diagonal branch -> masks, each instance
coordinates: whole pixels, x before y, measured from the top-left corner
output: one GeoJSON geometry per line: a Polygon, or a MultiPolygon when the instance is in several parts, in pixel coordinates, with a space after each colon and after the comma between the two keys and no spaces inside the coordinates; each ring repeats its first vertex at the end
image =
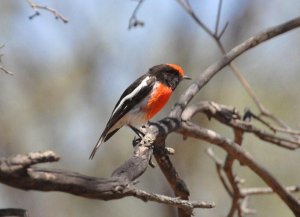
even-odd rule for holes
{"type": "MultiPolygon", "coordinates": [[[[183,8],[194,20],[216,43],[222,54],[225,55],[226,51],[222,42],[221,43],[221,38],[223,35],[229,23],[227,22],[220,33],[218,33],[219,31],[219,24],[221,15],[222,5],[222,0],[219,0],[215,30],[214,34],[208,27],[207,27],[195,13],[190,5],[188,0],[177,0],[181,5],[183,8]]],[[[256,106],[259,110],[262,116],[269,118],[272,120],[279,126],[283,129],[291,130],[291,128],[282,120],[277,117],[273,114],[265,107],[264,106],[254,92],[249,83],[242,74],[234,62],[230,62],[228,65],[234,74],[243,86],[256,105],[256,106]]],[[[295,136],[296,139],[300,139],[299,138],[295,136]]]]}
{"type": "MultiPolygon", "coordinates": [[[[4,67],[5,66],[0,65],[0,70],[5,73],[9,75],[13,75],[13,73],[9,70],[4,67]]],[[[0,63],[2,63],[2,60],[3,54],[0,54],[0,63]]],[[[4,48],[4,45],[0,45],[0,49],[4,48]]]]}
{"type": "Polygon", "coordinates": [[[169,116],[172,117],[180,117],[184,109],[187,105],[193,98],[210,80],[215,75],[232,61],[245,52],[256,46],[277,36],[299,27],[300,27],[300,17],[295,18],[289,21],[270,28],[256,35],[251,37],[242,43],[233,48],[220,60],[206,69],[203,73],[201,73],[197,80],[182,94],[180,98],[176,104],[173,108],[169,116]]]}
{"type": "MultiPolygon", "coordinates": [[[[162,154],[155,154],[155,158],[159,166],[166,178],[172,188],[174,192],[176,197],[186,200],[188,200],[190,195],[189,191],[183,179],[181,179],[171,161],[169,157],[165,154],[160,153],[162,154]]],[[[188,210],[184,209],[178,209],[179,216],[182,217],[187,217],[192,215],[192,209],[188,210]]]]}
{"type": "Polygon", "coordinates": [[[192,17],[199,26],[204,29],[207,33],[208,34],[212,37],[214,37],[214,34],[198,17],[193,10],[188,0],[177,0],[177,1],[192,17]]]}
{"type": "Polygon", "coordinates": [[[13,73],[4,67],[0,65],[0,70],[9,75],[13,75],[13,73]]]}

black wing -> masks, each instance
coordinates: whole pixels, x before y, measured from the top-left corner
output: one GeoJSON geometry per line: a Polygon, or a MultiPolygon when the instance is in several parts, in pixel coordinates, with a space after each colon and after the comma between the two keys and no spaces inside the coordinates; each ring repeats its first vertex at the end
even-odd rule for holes
{"type": "Polygon", "coordinates": [[[145,74],[139,78],[128,87],[121,96],[117,103],[107,124],[99,139],[92,152],[90,156],[91,160],[94,156],[97,150],[103,142],[107,141],[110,137],[116,133],[119,129],[115,129],[114,131],[110,132],[109,132],[112,127],[126,114],[137,104],[141,102],[151,91],[155,81],[155,77],[149,77],[149,79],[148,80],[147,77],[149,75],[145,74]],[[145,80],[143,79],[147,79],[147,80],[147,85],[142,86],[139,90],[137,89],[141,83],[145,80]],[[130,94],[135,92],[133,91],[137,91],[138,94],[133,94],[132,97],[130,94]],[[125,96],[130,96],[130,97],[125,98],[127,97],[125,96]]]}
{"type": "Polygon", "coordinates": [[[146,74],[145,74],[132,83],[123,93],[117,103],[106,126],[106,128],[110,128],[116,123],[126,114],[137,104],[141,102],[151,91],[155,81],[155,77],[149,77],[149,80],[147,81],[147,85],[143,87],[139,90],[138,94],[135,94],[131,97],[122,102],[122,99],[131,94],[148,75],[146,74]]]}

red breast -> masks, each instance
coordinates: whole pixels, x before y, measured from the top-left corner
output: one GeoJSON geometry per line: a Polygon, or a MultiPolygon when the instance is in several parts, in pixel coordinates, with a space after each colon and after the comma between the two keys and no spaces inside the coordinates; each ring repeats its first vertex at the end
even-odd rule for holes
{"type": "Polygon", "coordinates": [[[169,87],[159,82],[160,83],[155,84],[153,88],[153,91],[150,96],[148,100],[147,105],[142,109],[145,111],[146,115],[146,119],[148,120],[150,119],[163,108],[168,101],[172,94],[172,89],[169,87]]]}

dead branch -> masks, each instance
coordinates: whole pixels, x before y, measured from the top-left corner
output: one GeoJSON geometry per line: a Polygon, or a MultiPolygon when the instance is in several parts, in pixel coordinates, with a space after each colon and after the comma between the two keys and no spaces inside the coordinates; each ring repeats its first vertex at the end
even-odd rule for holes
{"type": "Polygon", "coordinates": [[[193,210],[195,208],[214,208],[214,203],[182,200],[178,198],[174,198],[163,195],[150,193],[137,189],[134,185],[134,180],[141,175],[147,166],[149,158],[151,154],[151,149],[145,150],[148,148],[142,147],[142,150],[136,150],[134,155],[112,174],[112,178],[99,178],[91,177],[72,172],[52,169],[44,169],[32,167],[35,164],[59,161],[59,157],[52,151],[40,152],[31,153],[27,155],[20,155],[10,158],[0,158],[0,182],[7,185],[25,190],[54,191],[59,191],[87,198],[94,199],[108,200],[117,199],[129,196],[133,196],[144,201],[153,201],[170,205],[189,211],[193,210]]]}
{"type": "MultiPolygon", "coordinates": [[[[219,0],[217,15],[215,29],[214,33],[207,27],[195,13],[192,8],[189,2],[189,0],[177,0],[177,1],[183,8],[194,20],[216,43],[222,54],[225,55],[226,51],[222,42],[221,43],[221,39],[229,23],[227,22],[224,26],[220,33],[219,32],[219,24],[221,15],[222,7],[222,0],[219,0]]],[[[266,117],[270,119],[276,123],[282,130],[291,130],[291,129],[284,121],[277,117],[268,110],[262,103],[256,95],[248,81],[245,78],[239,69],[232,60],[228,65],[234,74],[238,79],[254,102],[259,110],[261,116],[266,117]]],[[[298,140],[300,140],[298,136],[294,136],[298,140]]]]}
{"type": "Polygon", "coordinates": [[[63,21],[64,23],[68,23],[69,22],[67,18],[66,18],[54,9],[50,7],[46,6],[43,6],[35,3],[31,0],[27,0],[27,2],[29,5],[35,12],[33,15],[29,16],[29,20],[30,19],[36,18],[35,17],[40,15],[39,9],[40,10],[44,10],[49,12],[53,14],[56,20],[57,19],[63,21]]]}
{"type": "Polygon", "coordinates": [[[208,142],[216,145],[225,150],[228,154],[233,156],[242,164],[249,167],[252,171],[258,175],[267,185],[271,187],[273,191],[277,193],[279,196],[294,213],[296,216],[300,216],[300,205],[299,201],[295,198],[286,190],[284,186],[283,186],[264,168],[255,161],[251,155],[247,151],[243,149],[237,144],[227,138],[222,136],[211,130],[203,128],[191,122],[182,122],[182,128],[177,131],[183,134],[183,135],[204,140],[208,142]]]}
{"type": "MultiPolygon", "coordinates": [[[[184,127],[190,127],[189,123],[189,118],[186,118],[183,113],[185,110],[187,105],[192,99],[207,83],[216,74],[233,60],[246,51],[254,47],[263,42],[300,26],[300,16],[290,21],[271,28],[252,37],[229,51],[221,60],[207,68],[198,78],[181,96],[173,108],[168,117],[174,117],[180,119],[182,118],[184,127]]],[[[294,212],[299,214],[299,205],[296,199],[285,190],[284,187],[279,184],[275,178],[270,175],[268,171],[263,168],[254,161],[250,164],[244,164],[249,167],[267,183],[273,189],[279,188],[279,191],[275,191],[294,212]],[[253,162],[255,166],[253,167],[253,162]]],[[[198,128],[194,133],[192,129],[186,130],[178,130],[185,136],[191,136],[199,130],[201,132],[200,127],[193,124],[193,128],[198,128]],[[186,132],[192,133],[190,135],[186,132]]],[[[265,138],[271,141],[275,144],[279,144],[283,146],[288,145],[283,137],[281,140],[274,140],[274,134],[270,137],[266,136],[265,138]]],[[[231,111],[225,115],[218,116],[223,119],[222,122],[227,123],[229,114],[229,120],[232,120],[235,113],[231,111]]],[[[238,159],[243,164],[242,160],[236,156],[241,154],[235,150],[230,153],[229,150],[225,149],[229,155],[233,155],[234,159],[238,159]]],[[[225,177],[221,179],[227,191],[232,195],[234,195],[234,191],[226,184],[225,177]]],[[[197,19],[197,17],[190,8],[188,1],[182,1],[189,10],[194,19],[197,19]]],[[[216,135],[213,131],[208,130],[202,133],[209,135],[208,137],[216,135]]],[[[246,212],[244,203],[238,205],[239,211],[242,209],[246,212]]],[[[219,145],[224,143],[227,138],[221,138],[219,145]]],[[[204,135],[203,137],[194,137],[196,138],[203,139],[210,142],[204,135]]],[[[198,25],[202,25],[201,20],[197,20],[198,25]]],[[[220,177],[222,177],[221,171],[218,171],[220,177]]],[[[242,154],[248,155],[248,152],[242,154]]],[[[211,142],[217,145],[218,143],[211,142]]],[[[260,131],[256,133],[259,135],[260,131]]],[[[210,32],[213,36],[214,33],[210,32]]],[[[243,215],[240,212],[239,215],[243,215]]],[[[233,143],[229,143],[232,144],[237,144],[233,143]]]]}
{"type": "MultiPolygon", "coordinates": [[[[0,70],[5,73],[9,75],[13,75],[13,73],[4,67],[5,66],[0,65],[0,70]]],[[[1,65],[2,61],[3,54],[0,54],[0,63],[1,65]]],[[[4,48],[4,45],[2,45],[1,44],[0,49],[4,48]]]]}
{"type": "MultiPolygon", "coordinates": [[[[184,200],[188,200],[190,195],[188,188],[183,179],[181,179],[171,161],[169,157],[165,154],[155,154],[155,157],[157,162],[159,166],[173,190],[175,194],[175,196],[184,200]]],[[[192,209],[188,210],[185,210],[180,208],[178,211],[180,217],[191,216],[192,214],[192,209]]]]}
{"type": "MultiPolygon", "coordinates": [[[[195,115],[200,112],[206,114],[209,118],[213,118],[226,125],[236,130],[238,129],[243,132],[247,133],[251,133],[262,140],[263,140],[287,149],[294,150],[300,147],[300,141],[294,139],[292,132],[290,137],[283,137],[277,134],[273,128],[270,128],[272,132],[270,133],[256,127],[252,123],[247,121],[243,121],[237,110],[235,108],[223,105],[218,104],[214,102],[207,101],[203,101],[196,104],[187,107],[182,114],[182,120],[186,121],[190,120],[195,115]]],[[[253,114],[252,115],[253,117],[257,117],[253,114]]]]}
{"type": "Polygon", "coordinates": [[[137,18],[137,13],[141,7],[144,2],[144,0],[138,0],[138,3],[131,16],[129,20],[129,22],[128,29],[130,30],[131,28],[142,27],[144,26],[144,22],[137,18]]]}
{"type": "Polygon", "coordinates": [[[300,27],[300,17],[295,18],[289,21],[276,26],[270,28],[256,35],[251,37],[242,43],[233,48],[220,60],[206,69],[203,73],[201,73],[197,80],[182,94],[180,98],[176,104],[173,108],[169,116],[172,117],[180,117],[183,111],[187,105],[192,99],[213,77],[215,75],[232,61],[245,52],[256,46],[277,36],[294,29],[300,27]]]}
{"type": "MultiPolygon", "coordinates": [[[[181,179],[175,168],[172,163],[169,157],[169,152],[167,148],[166,150],[165,144],[165,140],[167,135],[176,129],[180,126],[180,120],[170,118],[166,118],[156,123],[151,123],[147,128],[142,128],[147,136],[153,141],[154,149],[154,155],[157,162],[159,166],[167,180],[174,192],[175,196],[181,198],[179,199],[188,200],[190,194],[186,184],[183,179],[181,179]]],[[[178,211],[180,217],[188,217],[192,215],[192,210],[181,209],[179,206],[178,211]]]]}
{"type": "MultiPolygon", "coordinates": [[[[255,195],[269,194],[273,194],[274,192],[271,188],[265,187],[253,187],[251,188],[245,188],[241,189],[241,193],[246,196],[255,195]]],[[[300,186],[288,186],[284,188],[288,191],[292,193],[296,193],[300,192],[300,186]]]]}
{"type": "Polygon", "coordinates": [[[0,66],[0,70],[9,75],[13,75],[13,73],[4,67],[2,66],[0,66]]]}
{"type": "MultiPolygon", "coordinates": [[[[284,144],[287,139],[278,137],[273,130],[273,134],[267,133],[253,126],[252,123],[241,121],[241,118],[238,112],[235,108],[223,105],[218,104],[214,102],[203,101],[193,105],[188,106],[182,113],[182,121],[190,121],[194,115],[200,112],[206,114],[210,120],[210,118],[214,118],[220,122],[230,127],[234,130],[234,142],[241,146],[243,138],[243,134],[247,132],[251,132],[262,140],[270,142],[279,145],[284,144]]],[[[247,194],[243,194],[242,191],[240,179],[235,176],[233,172],[233,163],[236,158],[232,155],[228,154],[225,160],[224,164],[216,157],[210,148],[207,152],[211,158],[215,161],[217,172],[222,183],[229,195],[232,199],[232,203],[231,208],[227,216],[232,217],[237,213],[241,216],[254,211],[254,210],[247,208],[247,194]]],[[[295,146],[293,139],[288,141],[295,146]]],[[[283,146],[286,148],[291,148],[291,146],[283,146]]],[[[292,149],[298,148],[300,144],[298,145],[292,149]]]]}

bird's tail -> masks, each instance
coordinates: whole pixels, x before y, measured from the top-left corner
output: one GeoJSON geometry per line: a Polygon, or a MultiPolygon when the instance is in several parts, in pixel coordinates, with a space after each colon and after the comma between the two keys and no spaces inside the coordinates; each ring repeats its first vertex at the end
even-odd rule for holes
{"type": "Polygon", "coordinates": [[[105,142],[113,136],[120,128],[117,128],[111,131],[111,129],[110,128],[106,128],[97,142],[97,143],[94,148],[89,158],[91,160],[92,160],[97,150],[100,146],[101,144],[105,142]]]}
{"type": "Polygon", "coordinates": [[[95,154],[97,150],[104,141],[105,137],[103,134],[102,134],[98,141],[97,142],[89,158],[91,161],[95,155],[95,154]]]}

